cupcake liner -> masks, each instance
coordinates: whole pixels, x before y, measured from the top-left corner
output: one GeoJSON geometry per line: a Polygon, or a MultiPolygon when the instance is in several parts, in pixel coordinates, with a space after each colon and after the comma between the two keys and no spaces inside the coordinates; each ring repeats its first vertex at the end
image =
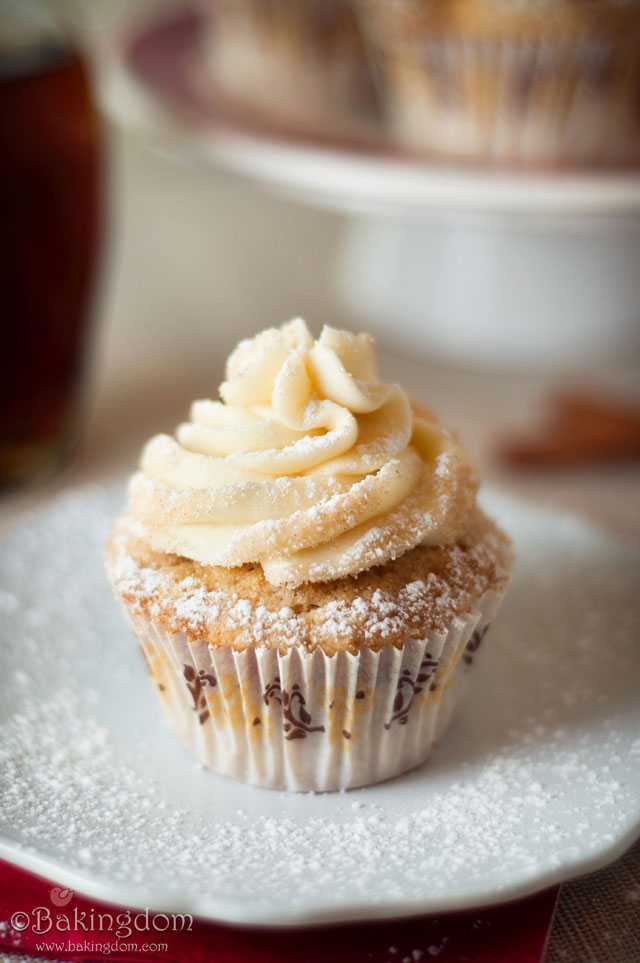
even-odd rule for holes
{"type": "Polygon", "coordinates": [[[405,24],[395,32],[389,16],[368,18],[366,2],[363,10],[392,134],[402,145],[430,156],[541,165],[572,164],[631,164],[640,162],[640,124],[635,93],[640,76],[638,52],[638,24],[629,36],[592,29],[588,23],[565,33],[539,29],[501,36],[498,27],[493,33],[451,32],[408,31],[405,24]]]}
{"type": "Polygon", "coordinates": [[[341,790],[378,782],[410,769],[423,762],[445,730],[464,691],[474,655],[500,603],[503,593],[490,591],[475,602],[467,616],[455,618],[444,632],[429,631],[423,640],[408,638],[400,649],[389,643],[377,652],[363,646],[356,655],[343,651],[328,655],[318,648],[310,652],[298,646],[281,653],[276,648],[252,647],[241,651],[200,641],[190,641],[183,632],[174,632],[138,613],[125,602],[125,610],[142,647],[167,719],[186,747],[206,767],[248,783],[283,790],[310,791],[341,790]]]}

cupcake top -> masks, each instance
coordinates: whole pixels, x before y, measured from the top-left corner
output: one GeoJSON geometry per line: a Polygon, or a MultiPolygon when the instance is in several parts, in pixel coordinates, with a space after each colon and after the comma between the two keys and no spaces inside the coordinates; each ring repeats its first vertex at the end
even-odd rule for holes
{"type": "Polygon", "coordinates": [[[325,327],[315,342],[303,321],[298,319],[240,343],[228,360],[219,401],[195,401],[188,422],[179,426],[174,437],[159,435],[150,440],[143,451],[140,468],[130,481],[129,498],[137,535],[155,551],[175,555],[201,565],[229,568],[258,564],[270,585],[291,587],[352,576],[399,557],[419,545],[444,546],[463,536],[472,518],[476,489],[475,477],[458,442],[428,410],[410,401],[399,386],[381,384],[377,378],[372,338],[325,327]]]}
{"type": "Polygon", "coordinates": [[[308,650],[319,648],[329,655],[344,649],[356,654],[363,645],[375,651],[389,644],[402,647],[408,638],[423,638],[426,631],[446,632],[454,620],[465,617],[486,591],[502,592],[508,580],[512,559],[508,538],[480,510],[473,509],[465,533],[447,546],[418,545],[388,565],[378,566],[355,575],[320,583],[310,582],[293,587],[267,583],[261,566],[248,564],[238,568],[203,565],[180,556],[154,551],[145,539],[139,537],[128,519],[119,519],[110,536],[106,562],[116,591],[135,614],[214,646],[228,646],[239,652],[253,646],[277,648],[282,652],[299,645],[308,650]]]}

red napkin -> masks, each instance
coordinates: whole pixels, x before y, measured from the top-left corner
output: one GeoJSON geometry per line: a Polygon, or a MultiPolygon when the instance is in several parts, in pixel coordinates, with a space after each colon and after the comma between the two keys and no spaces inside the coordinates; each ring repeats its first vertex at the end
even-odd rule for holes
{"type": "Polygon", "coordinates": [[[541,963],[556,904],[559,886],[528,898],[490,909],[411,919],[287,930],[237,928],[194,919],[190,930],[188,919],[182,932],[179,918],[174,929],[171,914],[155,914],[91,900],[0,860],[0,950],[36,954],[64,960],[171,961],[175,963],[369,963],[511,963],[541,963]]]}

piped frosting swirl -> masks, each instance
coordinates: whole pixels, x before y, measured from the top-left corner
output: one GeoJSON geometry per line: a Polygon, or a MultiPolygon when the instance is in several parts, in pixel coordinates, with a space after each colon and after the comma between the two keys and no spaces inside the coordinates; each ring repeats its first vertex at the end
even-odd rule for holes
{"type": "Polygon", "coordinates": [[[179,426],[175,438],[158,434],[145,446],[139,471],[130,482],[131,509],[152,549],[184,556],[205,564],[228,567],[260,563],[269,583],[294,585],[352,575],[395,558],[420,543],[447,544],[463,532],[475,498],[476,482],[458,441],[425,409],[411,403],[400,387],[378,382],[372,338],[325,327],[315,342],[303,321],[298,319],[239,344],[228,360],[219,401],[195,401],[188,422],[179,426]]]}

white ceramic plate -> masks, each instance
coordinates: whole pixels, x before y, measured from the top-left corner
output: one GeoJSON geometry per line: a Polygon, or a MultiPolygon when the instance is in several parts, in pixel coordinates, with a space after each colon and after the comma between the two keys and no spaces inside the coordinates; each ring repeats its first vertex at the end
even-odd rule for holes
{"type": "Polygon", "coordinates": [[[202,56],[201,22],[192,8],[186,6],[136,29],[101,57],[100,92],[105,111],[117,122],[199,162],[222,166],[296,199],[337,210],[403,214],[411,218],[439,212],[564,215],[611,214],[633,215],[640,209],[640,177],[632,173],[537,172],[494,170],[419,162],[398,153],[380,141],[370,144],[337,144],[283,132],[233,112],[216,96],[202,56]]]}
{"type": "Polygon", "coordinates": [[[120,903],[249,924],[285,925],[399,916],[474,907],[518,897],[598,867],[622,853],[640,831],[640,659],[638,648],[640,556],[579,520],[542,511],[497,494],[485,495],[485,503],[514,537],[518,560],[513,586],[474,668],[471,692],[456,723],[425,766],[385,784],[340,794],[292,795],[244,786],[196,767],[164,724],[140,654],[103,577],[101,550],[108,524],[123,498],[123,485],[71,491],[42,513],[24,518],[0,540],[2,644],[0,650],[0,856],[87,894],[120,903]]]}

